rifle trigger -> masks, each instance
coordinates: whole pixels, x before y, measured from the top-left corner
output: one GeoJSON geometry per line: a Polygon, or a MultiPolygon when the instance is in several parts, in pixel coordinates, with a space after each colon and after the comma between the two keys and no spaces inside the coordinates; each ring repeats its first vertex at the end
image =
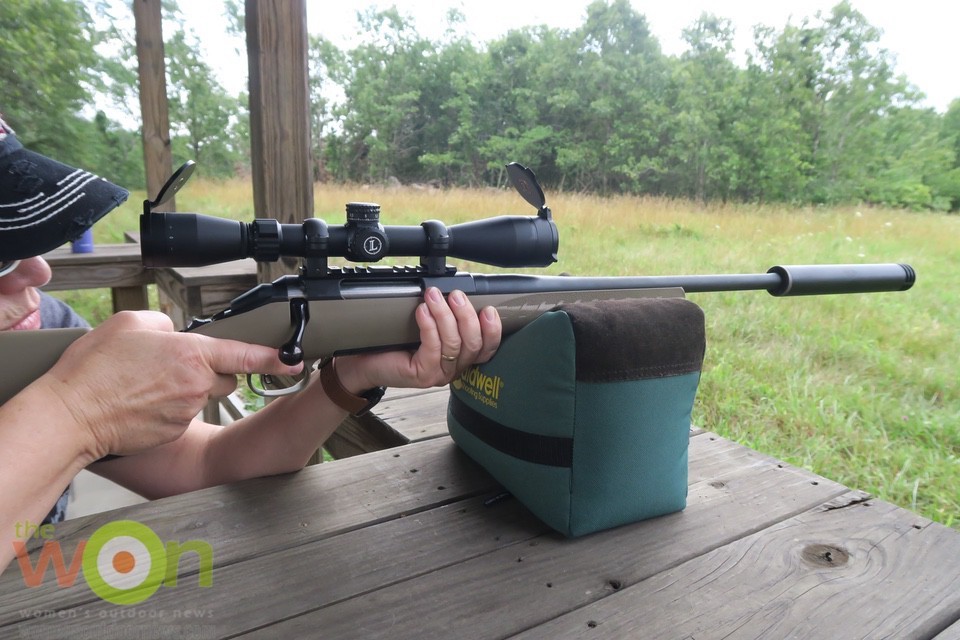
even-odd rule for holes
{"type": "Polygon", "coordinates": [[[248,388],[254,393],[259,396],[267,398],[274,398],[292,394],[300,391],[306,387],[310,380],[312,374],[315,367],[312,365],[304,367],[304,376],[297,382],[289,387],[277,389],[267,389],[266,386],[272,384],[273,380],[269,374],[247,374],[246,378],[248,388]],[[260,375],[262,386],[256,385],[254,381],[254,375],[260,375]]]}
{"type": "Polygon", "coordinates": [[[309,317],[308,304],[304,298],[297,298],[290,301],[291,320],[294,330],[290,338],[279,350],[279,358],[283,363],[291,366],[302,362],[304,358],[304,352],[302,343],[309,317]]]}

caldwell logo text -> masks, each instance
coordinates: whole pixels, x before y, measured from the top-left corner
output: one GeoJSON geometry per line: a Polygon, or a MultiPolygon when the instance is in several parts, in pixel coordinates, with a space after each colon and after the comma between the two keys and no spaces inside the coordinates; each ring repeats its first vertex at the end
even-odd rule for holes
{"type": "Polygon", "coordinates": [[[163,585],[173,588],[177,583],[177,572],[181,555],[187,552],[196,553],[199,559],[199,587],[212,587],[213,554],[212,545],[201,540],[163,542],[152,529],[139,522],[124,520],[107,523],[96,530],[89,539],[78,542],[68,567],[59,541],[52,540],[54,526],[49,524],[40,526],[27,522],[16,522],[16,537],[44,540],[35,565],[31,564],[27,545],[21,540],[13,541],[14,550],[27,587],[36,587],[42,584],[48,566],[52,563],[57,584],[62,587],[73,586],[82,567],[83,576],[91,590],[102,599],[116,604],[131,605],[145,601],[163,585]]]}
{"type": "Polygon", "coordinates": [[[456,389],[464,391],[476,400],[491,407],[496,408],[498,404],[500,393],[504,386],[504,382],[499,375],[488,375],[484,373],[477,367],[472,367],[464,372],[450,384],[456,389]]]}

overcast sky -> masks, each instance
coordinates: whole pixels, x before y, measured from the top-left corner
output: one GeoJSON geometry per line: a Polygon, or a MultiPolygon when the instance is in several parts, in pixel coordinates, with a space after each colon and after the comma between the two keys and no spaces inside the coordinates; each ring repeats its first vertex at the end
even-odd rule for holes
{"type": "MultiPolygon", "coordinates": [[[[491,40],[514,28],[543,23],[558,28],[575,28],[583,23],[589,0],[403,0],[376,2],[365,0],[307,0],[309,31],[323,35],[347,49],[363,35],[357,33],[356,13],[372,5],[383,7],[396,5],[401,12],[412,17],[419,32],[426,37],[435,38],[441,34],[446,8],[455,7],[465,14],[467,28],[481,41],[491,40]]],[[[883,31],[881,45],[896,56],[898,72],[927,95],[927,104],[943,112],[952,100],[960,97],[960,72],[956,69],[960,46],[956,34],[960,19],[960,0],[853,0],[852,5],[865,15],[869,23],[883,31]]],[[[741,53],[752,43],[752,26],[759,24],[781,28],[790,20],[794,24],[821,11],[828,13],[837,0],[630,0],[636,10],[645,15],[665,54],[677,54],[684,50],[680,32],[705,10],[732,20],[737,32],[737,49],[741,53]]],[[[223,23],[219,0],[180,2],[188,23],[199,35],[213,66],[222,69],[222,84],[233,92],[243,89],[245,60],[234,51],[243,43],[226,43],[216,27],[223,23]]]]}

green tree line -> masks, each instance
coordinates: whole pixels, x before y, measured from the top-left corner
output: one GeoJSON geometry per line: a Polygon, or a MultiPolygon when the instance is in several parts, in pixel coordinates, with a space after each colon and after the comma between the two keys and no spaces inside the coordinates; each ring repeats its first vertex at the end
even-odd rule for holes
{"type": "MultiPolygon", "coordinates": [[[[960,99],[943,114],[922,106],[922,95],[897,73],[892,55],[880,46],[880,32],[846,0],[828,12],[780,27],[757,26],[745,62],[735,62],[732,24],[725,18],[705,13],[683,32],[687,50],[679,56],[664,55],[645,18],[625,0],[598,0],[588,7],[583,24],[571,30],[532,25],[480,45],[470,38],[461,14],[450,12],[447,32],[436,40],[422,36],[412,21],[395,9],[363,12],[358,43],[344,50],[319,37],[310,37],[310,75],[314,171],[317,180],[428,182],[446,185],[501,185],[504,163],[515,160],[530,165],[549,188],[616,194],[653,194],[711,200],[829,203],[859,202],[947,211],[960,209],[960,99]]],[[[143,184],[136,134],[99,113],[88,117],[94,96],[112,94],[120,104],[137,104],[132,32],[96,26],[91,14],[106,15],[103,3],[74,0],[5,0],[0,11],[0,79],[6,87],[0,108],[33,146],[91,166],[130,185],[143,184]]],[[[172,1],[165,30],[174,150],[179,158],[194,158],[208,176],[230,176],[249,167],[245,96],[229,96],[199,53],[198,39],[179,21],[172,1]]],[[[235,31],[241,24],[239,2],[228,2],[235,31]]]]}

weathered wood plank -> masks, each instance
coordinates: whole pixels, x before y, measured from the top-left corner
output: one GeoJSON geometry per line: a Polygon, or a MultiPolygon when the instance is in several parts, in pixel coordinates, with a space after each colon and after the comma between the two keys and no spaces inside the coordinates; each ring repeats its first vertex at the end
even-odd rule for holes
{"type": "Polygon", "coordinates": [[[145,310],[150,308],[148,289],[144,286],[139,287],[115,287],[111,289],[111,298],[114,313],[125,310],[145,310]]]}
{"type": "Polygon", "coordinates": [[[203,267],[158,269],[154,275],[158,286],[185,315],[190,317],[211,315],[226,308],[234,298],[257,285],[256,264],[251,259],[223,264],[203,267]]]}
{"type": "Polygon", "coordinates": [[[698,437],[690,442],[697,452],[692,463],[712,457],[715,469],[725,471],[692,485],[686,511],[572,540],[550,533],[523,544],[452,564],[445,568],[257,630],[251,637],[336,637],[395,638],[449,637],[454,638],[501,637],[517,632],[584,605],[798,513],[846,491],[842,486],[769,459],[761,468],[743,467],[737,455],[723,463],[722,456],[710,456],[711,451],[731,451],[724,441],[698,437]]]}
{"type": "Polygon", "coordinates": [[[853,493],[707,554],[516,637],[521,638],[750,638],[929,638],[960,618],[960,534],[890,504],[866,499],[865,494],[853,493]]]}
{"type": "MultiPolygon", "coordinates": [[[[497,489],[496,483],[481,468],[463,455],[449,439],[439,439],[407,447],[310,467],[294,474],[257,479],[190,493],[56,524],[55,538],[69,555],[78,543],[102,525],[118,519],[132,519],[147,525],[163,540],[202,539],[215,548],[216,565],[220,568],[251,557],[325,538],[350,530],[407,515],[497,489]]],[[[52,578],[39,587],[29,589],[29,601],[32,607],[48,610],[68,609],[96,599],[81,579],[70,588],[59,588],[52,578]]],[[[19,621],[18,610],[24,606],[25,588],[20,570],[15,566],[0,575],[0,627],[19,621]]],[[[185,576],[197,570],[195,559],[184,557],[182,571],[185,576]]],[[[40,546],[33,541],[29,562],[36,567],[40,546]]]]}
{"type": "MultiPolygon", "coordinates": [[[[116,620],[112,629],[144,632],[145,624],[135,616],[148,620],[151,612],[161,611],[174,612],[188,603],[190,609],[208,613],[204,637],[228,637],[282,619],[360,595],[408,577],[422,575],[441,568],[451,561],[474,557],[524,542],[544,532],[546,527],[515,501],[493,510],[483,506],[483,498],[474,498],[348,533],[215,569],[212,588],[198,588],[196,576],[181,578],[176,587],[162,588],[142,605],[124,608],[133,621],[116,620]]],[[[107,616],[117,608],[105,602],[92,602],[74,610],[77,614],[62,620],[41,620],[15,626],[18,633],[42,634],[55,630],[66,637],[81,633],[89,620],[107,616]]],[[[181,637],[172,632],[186,622],[171,615],[149,622],[150,636],[181,637]]]]}
{"type": "MultiPolygon", "coordinates": [[[[277,218],[286,223],[300,223],[313,214],[313,180],[310,157],[310,125],[308,41],[305,0],[245,0],[245,26],[249,75],[249,114],[254,206],[256,216],[277,218]]],[[[260,263],[259,280],[269,282],[286,273],[295,273],[297,266],[296,259],[282,256],[279,261],[260,263]]]]}
{"type": "Polygon", "coordinates": [[[232,286],[240,286],[232,284],[241,281],[248,288],[256,285],[256,262],[252,259],[246,259],[198,267],[174,267],[168,268],[172,276],[185,287],[201,287],[209,285],[217,285],[228,284],[232,286]]]}
{"type": "Polygon", "coordinates": [[[439,437],[448,433],[446,422],[446,405],[449,394],[447,387],[428,389],[388,389],[383,399],[372,412],[358,417],[348,416],[324,446],[333,457],[338,459],[399,446],[431,437],[439,437]]]}
{"type": "Polygon", "coordinates": [[[960,618],[954,624],[937,635],[935,636],[934,640],[960,640],[960,618]]]}
{"type": "Polygon", "coordinates": [[[43,256],[51,268],[52,274],[51,281],[42,288],[49,291],[96,288],[139,287],[154,283],[153,272],[144,268],[142,264],[139,245],[130,244],[101,244],[96,246],[94,253],[74,254],[66,247],[59,248],[43,256]]]}
{"type": "Polygon", "coordinates": [[[348,416],[323,446],[333,457],[338,459],[405,445],[411,442],[446,435],[447,429],[445,415],[446,393],[443,389],[443,395],[431,393],[404,396],[400,398],[381,402],[373,412],[360,416],[348,416]]]}
{"type": "MultiPolygon", "coordinates": [[[[504,551],[512,564],[519,553],[525,557],[544,544],[552,544],[556,553],[566,553],[573,544],[585,556],[591,540],[567,541],[552,533],[538,539],[534,547],[516,545],[544,534],[547,529],[513,500],[486,509],[480,500],[474,499],[389,521],[224,566],[217,560],[213,588],[197,588],[195,579],[185,575],[176,588],[160,589],[144,606],[128,608],[131,615],[159,610],[172,611],[189,601],[189,607],[213,614],[206,630],[216,637],[248,631],[277,620],[308,612],[436,571],[446,571],[446,580],[462,581],[453,565],[512,546],[519,551],[504,551]],[[217,584],[225,584],[231,587],[218,589],[217,584]]],[[[692,491],[691,505],[675,528],[694,536],[697,529],[710,529],[712,534],[686,542],[713,547],[712,535],[723,536],[740,527],[746,532],[754,521],[730,519],[730,527],[708,527],[723,510],[745,502],[756,520],[769,509],[758,498],[771,489],[767,482],[736,481],[734,490],[723,490],[739,472],[752,476],[758,470],[742,454],[743,448],[728,441],[697,437],[691,443],[695,479],[705,475],[698,469],[711,470],[710,480],[702,480],[692,491]]],[[[82,605],[74,619],[78,626],[115,608],[105,603],[90,602],[82,605]]],[[[18,630],[40,633],[55,623],[62,632],[71,630],[71,618],[42,620],[16,626],[18,630]]],[[[620,536],[646,540],[647,534],[623,532],[620,536]]],[[[553,570],[562,570],[568,561],[557,558],[553,570]]],[[[776,461],[766,459],[766,472],[775,470],[776,461]]],[[[160,622],[175,625],[181,621],[170,619],[160,622]]],[[[796,479],[781,473],[788,483],[796,479]]],[[[432,607],[428,598],[422,606],[432,607]]]]}
{"type": "Polygon", "coordinates": [[[331,435],[324,444],[324,448],[336,459],[341,459],[405,445],[410,442],[383,421],[370,414],[358,417],[348,416],[331,435]]]}
{"type": "Polygon", "coordinates": [[[447,387],[421,389],[409,388],[396,388],[390,387],[387,390],[381,403],[388,402],[402,398],[417,396],[424,396],[437,393],[442,393],[447,391],[447,387]]]}
{"type": "Polygon", "coordinates": [[[383,402],[377,407],[376,416],[409,441],[414,442],[448,434],[446,419],[447,406],[449,399],[449,390],[445,387],[427,394],[407,396],[383,402]]]}

